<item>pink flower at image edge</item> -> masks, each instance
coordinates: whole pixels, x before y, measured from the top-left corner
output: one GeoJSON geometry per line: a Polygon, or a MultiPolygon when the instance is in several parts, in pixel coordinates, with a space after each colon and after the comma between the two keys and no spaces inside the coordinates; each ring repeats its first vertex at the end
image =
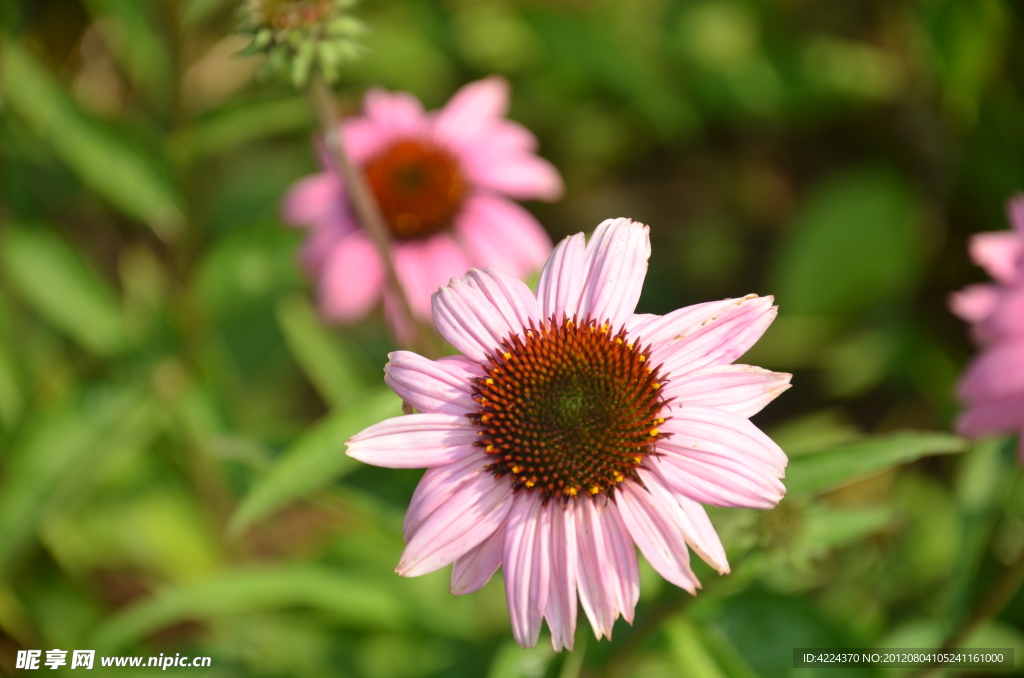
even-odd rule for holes
{"type": "Polygon", "coordinates": [[[786,456],[779,447],[747,419],[789,387],[790,375],[732,363],[755,343],[777,315],[771,298],[752,296],[689,306],[663,316],[635,314],[651,251],[647,227],[625,219],[603,221],[587,244],[582,233],[563,240],[546,261],[535,296],[523,282],[492,269],[473,270],[433,295],[435,327],[462,354],[433,361],[407,351],[392,352],[384,377],[393,390],[419,412],[374,424],[348,441],[348,454],[366,463],[391,468],[428,468],[413,496],[403,527],[407,546],[396,571],[403,576],[419,576],[454,563],[450,590],[457,595],[477,591],[502,567],[514,638],[523,646],[535,645],[545,617],[555,649],[572,648],[579,600],[597,637],[608,636],[620,614],[631,624],[640,589],[636,546],[662,577],[693,594],[700,585],[689,564],[689,547],[721,574],[730,572],[725,550],[702,505],[769,509],[783,497],[786,456]]]}
{"type": "Polygon", "coordinates": [[[972,334],[981,349],[969,366],[960,384],[958,393],[967,408],[957,424],[960,434],[973,437],[995,434],[1017,433],[1020,437],[1020,456],[1024,462],[1024,194],[1019,194],[1008,202],[1008,215],[1012,230],[976,234],[972,239],[969,250],[972,260],[984,269],[993,279],[993,283],[972,285],[950,296],[950,309],[957,315],[972,325],[972,334]]]}
{"type": "MultiPolygon", "coordinates": [[[[440,286],[474,266],[492,266],[519,278],[538,270],[552,249],[551,240],[536,219],[512,199],[555,200],[563,191],[562,179],[551,164],[536,155],[537,139],[522,126],[504,118],[509,104],[509,87],[504,79],[492,77],[462,87],[442,109],[427,113],[413,95],[373,89],[365,95],[363,115],[343,122],[343,142],[354,163],[361,167],[383,211],[393,238],[393,264],[413,313],[422,320],[430,320],[430,295],[440,286]]],[[[345,323],[364,317],[381,299],[386,273],[377,250],[353,215],[339,174],[324,157],[325,172],[297,181],[283,201],[283,217],[287,223],[310,228],[310,235],[302,250],[302,262],[317,282],[320,310],[328,320],[345,323]]],[[[394,299],[384,297],[385,310],[392,324],[398,321],[394,299]]],[[[397,335],[402,336],[404,327],[396,326],[397,335]]]]}

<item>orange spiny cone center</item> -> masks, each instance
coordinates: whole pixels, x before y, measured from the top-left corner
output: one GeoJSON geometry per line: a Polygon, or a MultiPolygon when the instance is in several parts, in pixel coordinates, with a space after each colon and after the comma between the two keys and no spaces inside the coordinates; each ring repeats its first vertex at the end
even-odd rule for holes
{"type": "Polygon", "coordinates": [[[462,205],[468,189],[457,160],[446,150],[430,142],[416,139],[406,139],[394,142],[372,157],[364,166],[364,172],[395,238],[401,240],[426,238],[450,226],[455,216],[462,205]]]}
{"type": "Polygon", "coordinates": [[[607,324],[566,319],[559,323],[553,320],[527,330],[524,337],[512,334],[488,360],[485,376],[477,379],[474,398],[481,408],[469,417],[481,428],[479,444],[493,459],[490,469],[495,476],[508,478],[519,490],[542,492],[545,498],[608,494],[626,478],[637,478],[635,470],[652,450],[656,441],[666,435],[657,428],[665,421],[660,414],[666,402],[661,396],[662,382],[658,367],[650,365],[649,351],[626,339],[624,329],[612,335],[607,324]]]}

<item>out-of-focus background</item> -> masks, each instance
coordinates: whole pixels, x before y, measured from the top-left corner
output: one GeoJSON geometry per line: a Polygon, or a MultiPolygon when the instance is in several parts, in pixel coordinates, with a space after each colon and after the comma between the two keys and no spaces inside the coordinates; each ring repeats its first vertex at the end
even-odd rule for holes
{"type": "MultiPolygon", "coordinates": [[[[235,0],[6,0],[0,8],[0,672],[11,675],[17,649],[94,649],[106,655],[209,655],[212,668],[180,670],[208,676],[730,677],[790,675],[793,647],[939,646],[1024,548],[1024,490],[1011,441],[983,441],[965,452],[945,436],[958,412],[954,385],[972,351],[966,328],[945,309],[948,292],[985,277],[965,255],[969,234],[1005,228],[1004,200],[1024,186],[1024,5],[1010,0],[507,0],[366,0],[355,11],[369,26],[367,58],[344,71],[338,97],[351,114],[369,85],[411,91],[434,109],[467,81],[498,72],[512,84],[512,118],[529,127],[566,180],[567,194],[558,204],[528,204],[556,240],[619,215],[650,223],[654,250],[640,311],[662,313],[686,304],[755,292],[776,295],[782,313],[745,362],[794,373],[794,387],[755,419],[793,458],[789,495],[774,511],[717,510],[712,513],[734,568],[722,579],[700,564],[705,590],[692,599],[645,568],[636,624],[617,623],[613,642],[596,643],[583,620],[575,654],[554,655],[545,636],[532,652],[513,645],[499,577],[478,594],[455,599],[447,593],[447,570],[410,581],[392,573],[402,548],[400,520],[420,472],[365,468],[343,456],[343,439],[400,408],[380,378],[392,342],[379,315],[346,329],[321,324],[295,253],[303,235],[282,225],[278,205],[291,182],[316,170],[312,119],[305,100],[286,83],[255,79],[261,59],[237,56],[245,46],[235,0]]],[[[970,640],[976,646],[1024,648],[1024,597],[1018,596],[970,640]]],[[[874,676],[870,669],[800,669],[798,675],[874,676]]]]}

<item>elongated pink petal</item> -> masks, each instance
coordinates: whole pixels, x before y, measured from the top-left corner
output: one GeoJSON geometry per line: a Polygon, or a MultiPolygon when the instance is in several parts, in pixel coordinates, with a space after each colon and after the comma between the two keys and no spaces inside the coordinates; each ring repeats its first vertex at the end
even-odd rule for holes
{"type": "Polygon", "coordinates": [[[631,338],[638,339],[643,345],[667,343],[677,338],[687,336],[710,320],[736,304],[740,299],[726,299],[717,301],[701,303],[681,308],[665,315],[643,314],[634,314],[626,322],[627,332],[631,338]]]}
{"type": "Polygon", "coordinates": [[[579,595],[580,601],[597,638],[611,637],[614,622],[621,612],[630,621],[639,595],[639,572],[634,548],[616,508],[612,504],[598,500],[583,500],[578,503],[579,595]]]}
{"type": "Polygon", "coordinates": [[[745,417],[752,416],[790,387],[791,374],[778,373],[758,367],[746,365],[718,365],[674,379],[665,386],[663,392],[665,399],[673,399],[676,406],[699,406],[714,407],[745,417]]]}
{"type": "Polygon", "coordinates": [[[408,351],[397,351],[389,354],[389,362],[384,366],[385,381],[403,400],[422,413],[441,413],[457,415],[475,411],[479,407],[472,397],[475,378],[482,376],[483,372],[479,365],[460,356],[453,356],[433,361],[408,351]]]}
{"type": "Polygon", "coordinates": [[[339,176],[331,171],[306,177],[293,184],[286,195],[282,204],[282,219],[291,226],[324,225],[337,219],[338,213],[347,203],[342,182],[339,176]]]}
{"type": "Polygon", "coordinates": [[[431,302],[432,296],[440,286],[445,285],[453,278],[464,275],[469,266],[467,259],[451,234],[442,233],[423,241],[409,241],[397,243],[394,248],[394,257],[396,273],[401,283],[413,312],[420,318],[426,320],[430,318],[432,309],[431,302]]]}
{"type": "MultiPolygon", "coordinates": [[[[616,502],[623,521],[633,540],[653,568],[667,580],[694,595],[699,584],[689,565],[689,555],[682,526],[685,516],[677,503],[666,493],[657,496],[634,481],[627,481],[617,487],[616,502]]],[[[652,473],[642,477],[646,486],[659,481],[652,473]]]]}
{"type": "Polygon", "coordinates": [[[577,506],[575,502],[562,503],[558,501],[550,501],[545,508],[550,514],[551,530],[550,554],[551,560],[550,583],[545,614],[551,634],[552,645],[556,651],[561,651],[564,646],[572,652],[577,618],[577,581],[578,559],[577,532],[578,528],[576,518],[577,506]]]}
{"type": "Polygon", "coordinates": [[[960,318],[970,323],[978,323],[985,319],[995,310],[998,303],[999,293],[997,286],[988,284],[975,284],[950,294],[948,304],[951,311],[960,318]]]}
{"type": "Polygon", "coordinates": [[[455,492],[482,473],[486,473],[486,467],[492,462],[480,448],[475,448],[473,452],[462,459],[452,463],[427,469],[417,486],[403,522],[403,536],[407,544],[422,525],[434,512],[443,507],[455,492]]]}
{"type": "Polygon", "coordinates": [[[582,316],[594,318],[599,324],[607,321],[615,331],[624,324],[632,315],[639,300],[651,252],[648,227],[622,218],[602,222],[595,231],[586,249],[586,276],[581,297],[580,312],[582,316]]]}
{"type": "Polygon", "coordinates": [[[1024,394],[1020,397],[985,403],[970,404],[957,423],[957,431],[962,435],[974,437],[1012,432],[1024,421],[1024,394]]]}
{"type": "Polygon", "coordinates": [[[460,89],[436,115],[433,124],[433,133],[437,137],[457,146],[467,145],[480,135],[488,131],[495,122],[507,113],[509,102],[509,87],[507,81],[499,77],[492,76],[466,85],[460,89]]]}
{"type": "Polygon", "coordinates": [[[1024,363],[1024,341],[1008,341],[990,346],[979,355],[969,367],[961,382],[959,390],[960,397],[966,401],[991,401],[1016,398],[1024,395],[1024,369],[1019,369],[1024,363]]]}
{"type": "Polygon", "coordinates": [[[583,285],[586,273],[586,248],[584,235],[580,233],[564,239],[555,248],[548,260],[539,278],[537,295],[543,320],[555,318],[558,322],[564,317],[572,318],[579,313],[583,285]]]}
{"type": "Polygon", "coordinates": [[[514,637],[522,647],[533,647],[537,642],[549,591],[550,563],[550,512],[544,510],[542,499],[537,492],[518,496],[509,514],[505,529],[503,561],[507,603],[514,637]]]}
{"type": "Polygon", "coordinates": [[[468,284],[481,292],[502,317],[510,328],[518,334],[525,335],[524,329],[530,327],[531,321],[535,325],[539,324],[540,318],[539,307],[535,297],[526,284],[520,280],[493,268],[471,269],[464,279],[468,284]]]}
{"type": "Polygon", "coordinates": [[[454,595],[462,595],[472,593],[480,589],[488,583],[502,563],[504,551],[504,541],[505,525],[498,527],[492,535],[464,555],[454,561],[450,587],[450,592],[454,595]]]}
{"type": "Polygon", "coordinates": [[[544,264],[552,250],[550,237],[532,214],[519,205],[506,199],[481,193],[474,193],[469,196],[455,219],[455,232],[463,246],[471,263],[478,266],[491,266],[518,278],[524,277],[539,270],[544,264]]]}
{"type": "Polygon", "coordinates": [[[730,569],[723,545],[704,508],[700,503],[677,491],[661,476],[657,468],[643,468],[638,472],[650,492],[664,504],[668,504],[673,499],[683,514],[674,514],[682,530],[687,544],[706,562],[721,574],[728,574],[730,569]]]}
{"type": "Polygon", "coordinates": [[[757,427],[744,417],[719,408],[695,406],[677,406],[673,403],[665,422],[658,427],[664,432],[670,434],[669,438],[659,441],[659,446],[664,443],[669,446],[685,448],[699,453],[719,456],[740,457],[765,464],[781,472],[789,461],[781,448],[757,427]]]}
{"type": "Polygon", "coordinates": [[[493,353],[510,334],[520,329],[511,327],[483,293],[462,280],[452,280],[450,284],[434,293],[433,304],[435,326],[444,338],[467,357],[479,362],[484,362],[488,353],[493,353]]]}
{"type": "Polygon", "coordinates": [[[495,158],[480,158],[468,164],[468,174],[472,182],[481,187],[518,199],[537,199],[547,201],[557,200],[564,193],[564,186],[560,174],[550,162],[530,152],[503,154],[495,158]]]}
{"type": "Polygon", "coordinates": [[[652,353],[652,361],[662,364],[663,370],[676,377],[715,365],[730,364],[745,353],[763,334],[776,316],[777,308],[772,305],[772,297],[740,299],[720,313],[709,318],[689,334],[685,334],[662,345],[656,345],[652,353]]]}
{"type": "Polygon", "coordinates": [[[489,537],[501,526],[513,503],[512,486],[488,473],[479,473],[450,497],[443,506],[431,513],[415,532],[404,551],[396,571],[403,576],[419,576],[436,570],[454,562],[489,537]]]}
{"type": "Polygon", "coordinates": [[[353,322],[365,316],[379,300],[384,279],[384,267],[375,247],[362,231],[356,231],[338,241],[325,261],[319,288],[319,306],[324,317],[328,320],[343,323],[353,322]]]}
{"type": "Polygon", "coordinates": [[[981,321],[979,329],[987,341],[1000,341],[1009,340],[1024,343],[1024,279],[1021,284],[1014,288],[1005,288],[1000,291],[997,306],[988,317],[981,321]]]}
{"type": "Polygon", "coordinates": [[[709,459],[705,457],[666,456],[650,462],[659,472],[671,488],[701,503],[717,506],[767,509],[772,508],[784,497],[785,488],[780,481],[763,467],[756,473],[757,479],[750,479],[751,472],[736,460],[720,459],[709,459]]]}
{"type": "Polygon", "coordinates": [[[969,247],[971,256],[974,262],[986,270],[996,281],[1006,284],[1011,284],[1017,279],[1017,267],[1024,243],[1020,234],[1013,231],[999,231],[975,234],[972,238],[969,247]]]}
{"type": "Polygon", "coordinates": [[[369,464],[391,468],[422,468],[454,463],[473,453],[476,449],[472,445],[478,438],[477,430],[465,416],[446,414],[414,414],[387,419],[366,429],[347,441],[347,455],[369,464]]]}
{"type": "Polygon", "coordinates": [[[395,133],[410,133],[418,130],[424,115],[423,106],[415,96],[402,92],[391,93],[379,88],[373,88],[366,93],[363,104],[365,115],[379,125],[395,133]]]}

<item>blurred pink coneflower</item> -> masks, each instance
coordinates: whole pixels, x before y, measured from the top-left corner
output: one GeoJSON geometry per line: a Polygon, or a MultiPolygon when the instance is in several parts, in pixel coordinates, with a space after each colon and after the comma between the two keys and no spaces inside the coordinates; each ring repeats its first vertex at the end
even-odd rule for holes
{"type": "MultiPolygon", "coordinates": [[[[463,86],[441,110],[427,113],[413,95],[373,89],[365,95],[363,116],[342,122],[342,140],[353,162],[361,168],[379,204],[393,240],[392,262],[413,314],[424,320],[430,320],[430,294],[454,276],[462,275],[470,266],[492,266],[519,278],[539,269],[552,249],[550,238],[529,212],[508,198],[554,200],[564,191],[561,178],[552,165],[535,154],[537,140],[526,128],[504,118],[510,101],[507,81],[493,77],[463,86]]],[[[379,254],[350,207],[339,172],[325,159],[326,171],[297,181],[284,200],[283,217],[290,224],[310,227],[311,234],[303,249],[303,262],[317,281],[320,310],[330,320],[349,323],[367,314],[384,294],[385,311],[393,324],[401,320],[385,288],[385,268],[379,254]]]]}
{"type": "Polygon", "coordinates": [[[967,408],[958,423],[958,432],[969,437],[1006,433],[1020,433],[1020,455],[1024,462],[1024,194],[1019,194],[1008,202],[1008,216],[1013,230],[977,234],[971,240],[969,249],[972,260],[992,276],[994,283],[972,285],[950,296],[950,309],[972,325],[972,334],[982,349],[969,366],[960,384],[959,395],[967,408]]]}
{"type": "Polygon", "coordinates": [[[436,329],[463,354],[432,361],[403,350],[391,354],[385,381],[420,413],[390,419],[368,428],[348,441],[348,454],[369,464],[395,468],[427,467],[404,521],[406,548],[396,571],[403,576],[418,576],[454,563],[450,591],[459,595],[480,589],[501,565],[514,636],[523,647],[537,643],[542,617],[547,619],[555,649],[572,648],[579,599],[597,637],[609,636],[620,613],[631,624],[640,588],[635,544],[661,576],[693,594],[699,584],[690,567],[687,545],[721,574],[729,571],[724,548],[702,505],[771,508],[782,498],[786,454],[747,419],[789,387],[790,375],[731,363],[753,345],[777,315],[771,297],[747,297],[687,306],[664,316],[635,314],[650,256],[649,228],[626,219],[603,221],[587,245],[582,233],[565,239],[554,250],[542,271],[536,297],[522,281],[492,269],[473,270],[433,295],[433,310],[436,329]]]}

